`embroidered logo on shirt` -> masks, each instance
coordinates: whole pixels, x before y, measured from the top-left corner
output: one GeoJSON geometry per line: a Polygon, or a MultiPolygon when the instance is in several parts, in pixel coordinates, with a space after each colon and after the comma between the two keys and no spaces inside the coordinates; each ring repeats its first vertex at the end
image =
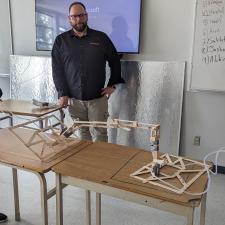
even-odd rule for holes
{"type": "Polygon", "coordinates": [[[91,42],[88,44],[93,45],[99,46],[101,44],[97,42],[91,42]]]}

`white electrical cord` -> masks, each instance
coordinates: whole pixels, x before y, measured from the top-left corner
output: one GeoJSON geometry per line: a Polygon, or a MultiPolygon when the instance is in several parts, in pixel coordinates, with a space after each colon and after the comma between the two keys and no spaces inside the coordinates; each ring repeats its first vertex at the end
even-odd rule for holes
{"type": "Polygon", "coordinates": [[[219,154],[221,153],[225,153],[225,147],[223,147],[218,150],[208,154],[204,157],[203,161],[206,172],[207,172],[208,180],[207,186],[204,192],[197,193],[187,192],[189,191],[184,191],[184,193],[191,195],[201,195],[207,193],[209,191],[211,184],[211,175],[209,174],[217,175],[218,171],[218,162],[219,154]],[[208,157],[213,156],[215,155],[214,160],[215,172],[214,172],[208,168],[206,161],[209,161],[208,157]]]}

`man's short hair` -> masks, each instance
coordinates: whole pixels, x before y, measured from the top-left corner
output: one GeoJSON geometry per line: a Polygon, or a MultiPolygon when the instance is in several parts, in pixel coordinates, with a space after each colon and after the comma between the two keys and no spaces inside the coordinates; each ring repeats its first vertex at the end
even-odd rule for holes
{"type": "Polygon", "coordinates": [[[69,7],[69,13],[71,9],[74,5],[81,5],[86,11],[86,9],[85,5],[81,2],[77,2],[79,1],[71,3],[71,5],[69,7]]]}

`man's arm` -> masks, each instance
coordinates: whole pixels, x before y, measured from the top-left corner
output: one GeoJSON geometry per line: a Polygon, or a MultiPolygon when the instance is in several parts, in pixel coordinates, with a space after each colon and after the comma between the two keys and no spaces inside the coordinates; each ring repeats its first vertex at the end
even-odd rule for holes
{"type": "Polygon", "coordinates": [[[115,47],[114,46],[112,42],[106,34],[105,40],[106,54],[106,59],[108,62],[111,72],[110,78],[108,83],[107,86],[108,87],[115,87],[114,85],[121,83],[125,83],[124,79],[121,76],[121,68],[120,59],[115,47]]]}
{"type": "Polygon", "coordinates": [[[63,62],[61,59],[61,55],[59,50],[60,48],[60,41],[57,37],[53,46],[52,53],[52,73],[53,79],[56,89],[58,93],[59,102],[60,106],[67,106],[68,104],[68,98],[69,94],[68,91],[68,87],[64,73],[64,67],[63,62]]]}

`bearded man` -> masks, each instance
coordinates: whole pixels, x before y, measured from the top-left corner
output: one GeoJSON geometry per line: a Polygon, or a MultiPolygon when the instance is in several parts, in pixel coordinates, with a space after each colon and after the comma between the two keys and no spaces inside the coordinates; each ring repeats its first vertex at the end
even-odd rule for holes
{"type": "MultiPolygon", "coordinates": [[[[82,121],[107,121],[108,115],[108,99],[115,89],[115,84],[124,83],[124,81],[121,77],[121,68],[119,56],[113,44],[109,38],[105,33],[89,28],[87,24],[88,20],[88,14],[85,5],[80,2],[74,2],[70,5],[68,18],[72,29],[57,36],[52,51],[52,70],[53,78],[58,95],[60,106],[67,107],[72,118],[81,120],[82,121]],[[105,86],[106,76],[106,63],[107,61],[111,72],[108,83],[105,86]]],[[[79,135],[81,139],[100,141],[107,141],[107,130],[104,128],[92,128],[92,130],[86,127],[84,127],[79,129],[79,135]]]]}

